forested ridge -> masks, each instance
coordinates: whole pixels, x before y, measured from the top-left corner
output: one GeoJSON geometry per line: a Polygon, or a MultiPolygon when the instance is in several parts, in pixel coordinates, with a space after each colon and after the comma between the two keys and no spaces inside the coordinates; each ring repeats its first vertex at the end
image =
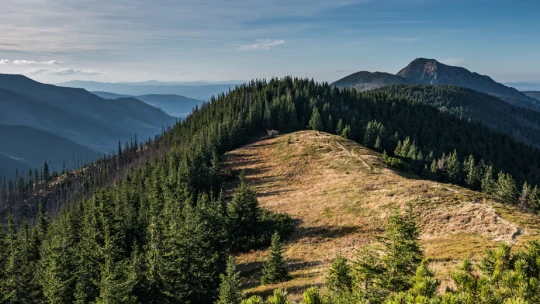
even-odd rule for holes
{"type": "Polygon", "coordinates": [[[495,96],[462,87],[446,85],[439,86],[417,85],[395,85],[379,89],[380,91],[421,102],[464,119],[483,123],[491,129],[495,131],[509,135],[519,141],[534,147],[538,148],[540,144],[540,112],[511,105],[495,96]]]}
{"type": "Polygon", "coordinates": [[[285,214],[273,214],[259,207],[254,191],[242,180],[231,201],[221,195],[223,175],[220,166],[220,155],[254,139],[271,129],[287,132],[308,128],[339,134],[385,153],[388,163],[403,170],[410,170],[427,178],[460,184],[495,195],[505,203],[521,204],[524,209],[537,212],[540,205],[536,186],[540,181],[540,153],[535,149],[489,129],[481,124],[468,121],[419,102],[382,91],[357,92],[353,90],[342,90],[310,80],[287,77],[279,79],[253,81],[217,97],[194,111],[188,118],[149,142],[141,144],[136,141],[119,146],[117,153],[79,170],[54,178],[45,166],[41,173],[21,176],[15,181],[6,181],[0,189],[3,214],[9,214],[5,231],[0,237],[1,253],[0,299],[7,303],[210,303],[218,298],[219,274],[225,271],[225,262],[228,254],[269,244],[274,231],[283,236],[292,229],[292,220],[285,214]]]}

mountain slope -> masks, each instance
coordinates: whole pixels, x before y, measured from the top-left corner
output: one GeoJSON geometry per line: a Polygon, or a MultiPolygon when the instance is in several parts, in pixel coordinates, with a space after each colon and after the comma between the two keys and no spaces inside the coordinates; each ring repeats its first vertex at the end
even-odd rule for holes
{"type": "Polygon", "coordinates": [[[63,88],[39,83],[20,75],[10,75],[0,74],[0,101],[3,111],[0,115],[0,124],[11,125],[27,125],[54,133],[71,140],[105,152],[109,152],[116,147],[118,140],[128,141],[137,134],[141,138],[147,138],[161,132],[163,126],[174,124],[175,119],[158,109],[135,99],[114,101],[103,99],[82,89],[63,88]]]}
{"type": "MultiPolygon", "coordinates": [[[[22,173],[22,169],[32,168],[42,168],[45,161],[52,164],[52,168],[58,171],[62,170],[64,161],[67,168],[73,168],[96,159],[99,155],[96,151],[51,133],[41,130],[26,126],[12,126],[0,125],[0,154],[19,161],[18,168],[22,173]]],[[[14,175],[15,171],[12,165],[7,165],[0,161],[0,171],[9,173],[5,175],[9,177],[14,175]]]]}
{"type": "Polygon", "coordinates": [[[379,89],[380,91],[407,98],[430,105],[444,112],[448,112],[464,119],[481,122],[492,130],[509,135],[517,140],[540,149],[540,112],[530,110],[512,105],[494,96],[478,92],[474,90],[455,86],[396,85],[379,89]]]}
{"type": "Polygon", "coordinates": [[[465,257],[477,259],[486,249],[496,247],[500,241],[521,244],[526,240],[537,238],[540,232],[540,220],[536,216],[520,212],[517,208],[493,202],[488,196],[456,186],[418,179],[415,175],[392,170],[384,164],[381,155],[354,142],[332,135],[310,131],[301,131],[276,138],[259,141],[227,153],[224,160],[226,172],[245,172],[247,181],[255,186],[261,206],[275,212],[285,212],[293,217],[298,224],[292,236],[285,240],[285,257],[289,263],[293,279],[285,283],[267,286],[257,286],[262,264],[268,251],[260,250],[238,255],[238,259],[248,293],[265,293],[277,287],[285,287],[296,300],[306,288],[323,283],[330,262],[338,253],[352,259],[363,244],[368,244],[384,231],[386,220],[396,208],[403,208],[410,201],[419,219],[422,232],[421,241],[427,257],[434,261],[431,265],[436,271],[436,275],[443,280],[443,289],[450,279],[449,271],[465,257]]]}
{"type": "Polygon", "coordinates": [[[332,82],[332,86],[336,86],[341,89],[346,88],[353,88],[359,91],[363,91],[368,90],[375,89],[386,86],[396,84],[409,84],[409,81],[399,76],[394,75],[389,73],[361,71],[345,77],[333,83],[332,82]]]}
{"type": "Polygon", "coordinates": [[[496,82],[488,76],[478,74],[461,67],[450,66],[441,63],[433,59],[418,58],[413,61],[406,67],[396,74],[416,84],[441,85],[454,85],[468,88],[493,95],[505,97],[511,100],[516,100],[519,105],[529,107],[537,107],[540,103],[536,100],[529,97],[515,89],[496,82]]]}
{"type": "Polygon", "coordinates": [[[540,100],[540,91],[524,91],[523,93],[532,98],[534,98],[538,100],[540,100]]]}
{"type": "Polygon", "coordinates": [[[78,88],[83,88],[89,91],[100,91],[109,92],[117,94],[135,96],[151,94],[172,94],[186,96],[190,98],[201,100],[209,100],[212,96],[216,96],[222,93],[226,93],[230,89],[234,89],[238,84],[198,84],[200,85],[188,84],[160,83],[149,82],[137,83],[105,83],[89,81],[72,81],[70,82],[60,83],[58,86],[78,88]]]}
{"type": "Polygon", "coordinates": [[[134,96],[125,95],[106,92],[96,91],[91,93],[106,99],[114,99],[130,97],[140,100],[157,108],[161,109],[168,114],[175,117],[185,117],[197,106],[201,106],[203,102],[199,100],[194,99],[179,95],[169,94],[153,94],[134,96]]]}

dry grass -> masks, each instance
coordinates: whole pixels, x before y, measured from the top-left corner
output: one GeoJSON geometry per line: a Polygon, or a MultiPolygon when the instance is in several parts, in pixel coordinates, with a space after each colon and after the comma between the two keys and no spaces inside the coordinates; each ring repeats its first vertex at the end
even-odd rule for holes
{"type": "MultiPolygon", "coordinates": [[[[449,272],[464,258],[477,259],[486,249],[495,247],[501,241],[518,245],[539,234],[540,221],[537,217],[521,213],[517,209],[492,202],[481,194],[456,186],[421,180],[413,175],[394,171],[383,163],[381,155],[355,143],[329,134],[310,131],[302,131],[272,139],[262,140],[228,153],[225,158],[225,169],[235,171],[245,170],[247,181],[253,185],[258,193],[260,202],[263,207],[276,212],[286,212],[296,220],[296,228],[292,235],[285,240],[285,256],[291,265],[293,280],[273,286],[259,286],[260,271],[267,252],[260,250],[238,255],[238,262],[243,273],[246,292],[250,294],[266,294],[276,287],[287,288],[292,297],[298,300],[304,290],[311,286],[323,284],[326,271],[331,261],[338,253],[352,259],[360,247],[370,243],[375,235],[381,234],[384,230],[387,217],[398,208],[404,208],[407,202],[412,202],[422,230],[422,243],[427,258],[433,259],[432,266],[445,287],[450,281],[449,272]]],[[[233,182],[228,188],[235,187],[233,182]]]]}

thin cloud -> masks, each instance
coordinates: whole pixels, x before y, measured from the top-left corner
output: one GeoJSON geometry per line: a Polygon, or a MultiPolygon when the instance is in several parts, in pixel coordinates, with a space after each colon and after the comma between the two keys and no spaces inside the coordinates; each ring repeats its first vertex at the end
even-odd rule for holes
{"type": "Polygon", "coordinates": [[[11,63],[10,62],[10,60],[6,59],[1,59],[0,61],[0,65],[3,65],[11,63]]]}
{"type": "Polygon", "coordinates": [[[16,65],[35,65],[39,64],[46,65],[53,65],[62,64],[63,62],[53,60],[45,61],[37,62],[39,61],[27,60],[14,60],[12,63],[16,65]]]}
{"type": "Polygon", "coordinates": [[[460,65],[464,63],[465,61],[465,59],[463,58],[446,58],[439,60],[443,63],[449,65],[460,65]]]}
{"type": "Polygon", "coordinates": [[[83,76],[92,75],[99,75],[104,73],[98,71],[92,70],[86,70],[70,68],[53,69],[45,68],[38,68],[40,69],[35,69],[26,71],[25,74],[30,75],[58,75],[62,76],[69,75],[85,75],[83,76]]]}
{"type": "Polygon", "coordinates": [[[270,40],[266,39],[268,40],[258,40],[253,44],[241,45],[237,48],[241,51],[245,51],[268,50],[276,46],[287,44],[285,40],[270,40]]]}

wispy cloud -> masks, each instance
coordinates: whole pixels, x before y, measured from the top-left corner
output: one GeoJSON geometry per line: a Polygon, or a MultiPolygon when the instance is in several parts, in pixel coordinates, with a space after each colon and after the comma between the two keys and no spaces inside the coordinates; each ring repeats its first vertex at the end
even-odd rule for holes
{"type": "Polygon", "coordinates": [[[464,63],[465,61],[465,59],[463,58],[444,58],[440,60],[442,63],[450,65],[460,65],[464,63]]]}
{"type": "Polygon", "coordinates": [[[39,69],[34,69],[26,71],[24,74],[31,75],[61,75],[59,76],[66,75],[99,75],[104,73],[98,71],[92,70],[86,70],[71,68],[50,69],[48,68],[37,68],[39,69]]]}
{"type": "Polygon", "coordinates": [[[63,62],[52,60],[46,61],[42,61],[24,60],[14,60],[12,63],[16,65],[53,65],[62,64],[63,62]]]}
{"type": "Polygon", "coordinates": [[[237,50],[244,51],[269,50],[274,47],[277,46],[286,44],[286,40],[271,40],[265,39],[267,40],[257,40],[256,43],[244,45],[240,45],[237,50]]]}
{"type": "Polygon", "coordinates": [[[6,59],[0,59],[0,65],[2,65],[9,64],[10,62],[10,60],[6,59]]]}

